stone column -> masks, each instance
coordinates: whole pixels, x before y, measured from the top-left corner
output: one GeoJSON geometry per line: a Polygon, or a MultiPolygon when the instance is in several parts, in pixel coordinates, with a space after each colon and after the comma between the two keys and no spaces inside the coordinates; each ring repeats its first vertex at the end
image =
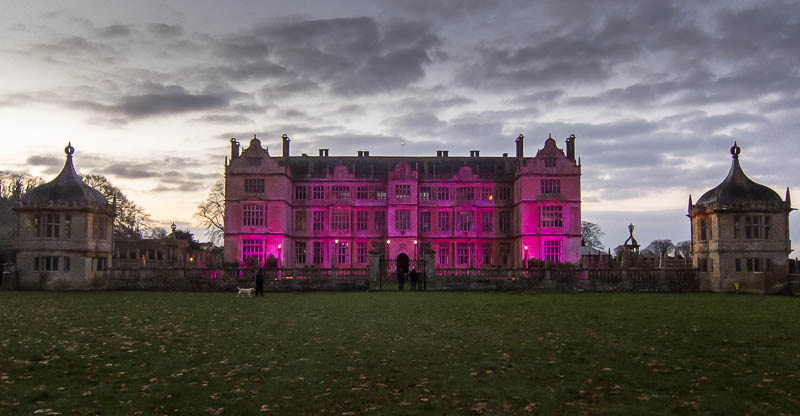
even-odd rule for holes
{"type": "Polygon", "coordinates": [[[423,249],[424,262],[423,281],[423,290],[427,290],[428,287],[435,287],[429,283],[434,283],[435,275],[435,256],[436,252],[432,249],[423,249]]]}
{"type": "Polygon", "coordinates": [[[369,251],[369,281],[368,290],[380,290],[380,282],[381,264],[381,260],[384,254],[382,250],[378,250],[374,248],[369,251]]]}

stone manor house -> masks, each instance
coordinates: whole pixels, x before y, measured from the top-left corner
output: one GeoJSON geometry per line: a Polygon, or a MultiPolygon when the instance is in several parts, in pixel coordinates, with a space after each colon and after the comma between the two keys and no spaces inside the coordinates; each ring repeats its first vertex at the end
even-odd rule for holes
{"type": "Polygon", "coordinates": [[[524,156],[524,135],[516,138],[516,154],[489,158],[472,149],[469,156],[452,156],[445,149],[430,157],[395,157],[373,156],[362,150],[353,156],[331,156],[328,149],[319,149],[319,155],[290,156],[290,137],[282,136],[282,155],[273,157],[255,136],[243,151],[237,139],[231,139],[231,156],[226,162],[225,262],[243,264],[251,257],[262,263],[269,256],[277,257],[280,268],[309,266],[358,268],[367,267],[369,250],[383,249],[386,257],[399,263],[420,259],[423,249],[434,249],[436,268],[469,268],[487,266],[521,267],[529,258],[578,264],[581,254],[581,167],[575,153],[575,134],[566,139],[565,153],[551,136],[532,158],[524,156]]]}
{"type": "MultiPolygon", "coordinates": [[[[364,277],[373,257],[399,268],[417,265],[423,257],[426,273],[463,277],[465,284],[475,283],[476,271],[499,271],[504,277],[523,270],[522,276],[543,276],[547,263],[583,264],[571,274],[588,285],[605,284],[608,276],[624,290],[637,290],[640,276],[683,277],[682,270],[636,263],[639,247],[632,234],[625,243],[622,263],[581,261],[581,164],[575,153],[575,134],[568,137],[563,151],[551,136],[532,157],[524,157],[524,135],[517,137],[515,154],[487,158],[474,149],[469,156],[452,156],[444,149],[429,157],[395,157],[371,156],[368,151],[358,151],[357,156],[329,156],[329,149],[319,149],[319,155],[290,156],[290,139],[284,134],[281,156],[272,156],[255,136],[244,150],[236,139],[231,139],[231,154],[225,165],[226,184],[224,266],[209,253],[187,249],[173,236],[159,240],[113,240],[114,203],[82,181],[73,165],[74,147],[67,145],[65,166],[55,179],[26,193],[14,207],[17,214],[14,277],[3,281],[2,287],[55,289],[122,288],[173,288],[177,281],[189,284],[214,282],[227,271],[242,276],[241,266],[257,266],[274,256],[279,268],[317,270],[338,271],[364,277]],[[176,275],[202,277],[191,281],[175,279],[176,275]]],[[[798,261],[790,261],[789,215],[792,210],[788,187],[784,199],[773,190],[746,177],[738,159],[742,149],[734,143],[730,170],[722,182],[689,205],[693,265],[684,268],[703,290],[731,291],[740,287],[763,294],[788,281],[799,288],[798,261]]]]}

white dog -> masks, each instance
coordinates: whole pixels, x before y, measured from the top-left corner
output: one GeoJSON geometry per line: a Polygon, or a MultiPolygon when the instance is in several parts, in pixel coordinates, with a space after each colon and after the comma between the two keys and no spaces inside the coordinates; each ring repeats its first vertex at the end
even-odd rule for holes
{"type": "Polygon", "coordinates": [[[254,288],[243,288],[237,287],[238,290],[237,297],[242,297],[246,295],[248,297],[252,297],[255,290],[254,288]]]}

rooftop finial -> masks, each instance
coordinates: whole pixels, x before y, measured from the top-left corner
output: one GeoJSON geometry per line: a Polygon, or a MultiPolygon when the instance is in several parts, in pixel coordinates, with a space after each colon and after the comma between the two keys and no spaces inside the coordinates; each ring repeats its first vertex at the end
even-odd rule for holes
{"type": "Polygon", "coordinates": [[[177,227],[175,223],[173,222],[170,227],[173,234],[176,232],[177,227]]]}
{"type": "Polygon", "coordinates": [[[549,133],[549,138],[552,138],[552,133],[549,133]]]}
{"type": "Polygon", "coordinates": [[[253,134],[253,139],[257,139],[256,133],[253,134]]]}
{"type": "Polygon", "coordinates": [[[74,152],[74,147],[71,146],[71,142],[68,142],[68,146],[66,146],[64,150],[66,154],[68,157],[72,157],[72,156],[74,152]]]}
{"type": "Polygon", "coordinates": [[[738,159],[738,157],[741,151],[741,149],[738,145],[736,141],[735,141],[733,146],[730,149],[731,154],[734,159],[738,159]]]}

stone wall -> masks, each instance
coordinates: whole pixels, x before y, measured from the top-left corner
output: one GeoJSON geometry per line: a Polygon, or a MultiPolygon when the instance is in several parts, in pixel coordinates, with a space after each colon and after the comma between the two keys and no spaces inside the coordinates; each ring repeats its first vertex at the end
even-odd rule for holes
{"type": "Polygon", "coordinates": [[[696,291],[700,289],[698,278],[693,270],[654,269],[601,270],[562,269],[530,269],[489,270],[437,269],[434,275],[426,278],[427,290],[474,290],[478,291],[507,290],[529,290],[570,292],[581,291],[604,292],[677,292],[696,291]]]}
{"type": "MultiPolygon", "coordinates": [[[[211,269],[151,268],[134,268],[132,269],[117,269],[108,272],[107,278],[103,282],[99,282],[97,288],[105,290],[143,290],[166,291],[236,291],[237,287],[254,289],[256,270],[237,268],[215,270],[211,269]]],[[[362,269],[279,269],[265,272],[264,281],[264,292],[295,291],[352,291],[367,290],[369,284],[368,273],[362,269]]]]}

